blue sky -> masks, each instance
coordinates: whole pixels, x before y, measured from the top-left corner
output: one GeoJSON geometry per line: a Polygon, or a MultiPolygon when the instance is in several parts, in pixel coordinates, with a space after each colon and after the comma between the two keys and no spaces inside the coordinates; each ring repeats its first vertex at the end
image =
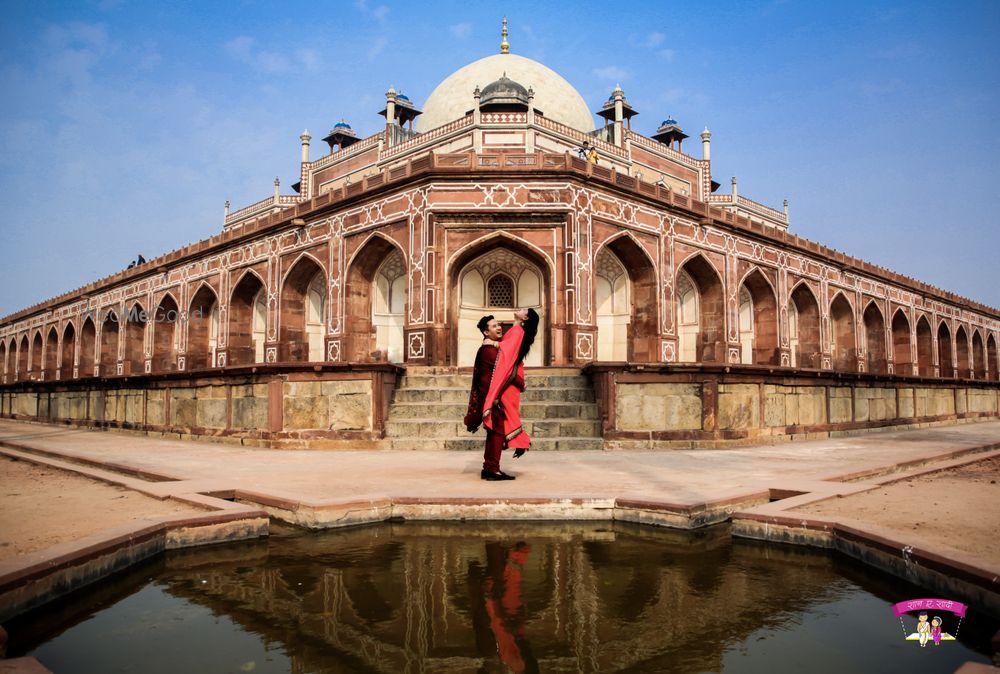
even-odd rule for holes
{"type": "Polygon", "coordinates": [[[991,196],[999,183],[997,114],[1000,101],[1000,3],[842,2],[574,3],[292,2],[6,2],[0,26],[0,178],[5,204],[0,220],[0,317],[124,268],[139,252],[150,258],[221,231],[224,200],[238,208],[270,195],[277,175],[286,194],[298,177],[299,135],[306,127],[313,135],[313,158],[319,156],[322,136],[343,117],[363,136],[378,130],[385,91],[391,84],[421,105],[437,83],[464,64],[498,51],[500,16],[509,15],[511,51],[540,61],[567,78],[595,110],[618,82],[639,114],[633,128],[648,135],[670,114],[694,137],[707,125],[713,133],[713,173],[725,192],[736,174],[741,194],[777,208],[789,198],[793,233],[999,308],[997,215],[991,196]]]}

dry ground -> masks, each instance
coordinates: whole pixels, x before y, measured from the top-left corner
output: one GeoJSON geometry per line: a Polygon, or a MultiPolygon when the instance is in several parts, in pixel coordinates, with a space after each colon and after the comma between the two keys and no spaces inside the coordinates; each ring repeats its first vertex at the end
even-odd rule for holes
{"type": "Polygon", "coordinates": [[[121,526],[137,520],[187,514],[202,514],[206,511],[172,501],[162,501],[126,489],[60,470],[0,456],[0,561],[44,549],[57,544],[79,539],[104,529],[121,526]]]}
{"type": "Polygon", "coordinates": [[[906,539],[949,546],[1000,566],[1000,456],[963,466],[895,482],[863,493],[832,499],[795,509],[799,512],[842,517],[861,521],[906,534],[906,539]]]}

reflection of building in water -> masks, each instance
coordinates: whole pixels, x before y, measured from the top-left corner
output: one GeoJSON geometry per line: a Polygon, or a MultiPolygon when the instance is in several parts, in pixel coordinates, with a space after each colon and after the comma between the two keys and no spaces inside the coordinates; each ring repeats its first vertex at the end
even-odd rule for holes
{"type": "Polygon", "coordinates": [[[486,642],[476,620],[491,617],[485,603],[492,598],[495,615],[501,619],[527,672],[537,662],[538,671],[608,672],[668,667],[679,658],[704,670],[719,668],[725,648],[758,629],[780,624],[816,603],[829,600],[842,585],[825,556],[732,545],[725,530],[694,535],[664,531],[576,529],[531,525],[500,543],[485,524],[420,527],[387,525],[328,535],[272,540],[268,559],[253,566],[237,560],[218,560],[209,552],[168,560],[167,591],[225,614],[245,628],[281,645],[292,659],[296,671],[365,669],[390,673],[498,671],[516,661],[490,630],[486,642]],[[504,592],[511,570],[520,573],[519,593],[504,592]]]}

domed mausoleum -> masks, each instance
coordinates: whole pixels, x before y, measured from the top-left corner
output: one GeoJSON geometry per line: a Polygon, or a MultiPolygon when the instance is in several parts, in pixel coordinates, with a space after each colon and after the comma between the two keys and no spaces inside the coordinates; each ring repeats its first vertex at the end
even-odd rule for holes
{"type": "Polygon", "coordinates": [[[507,321],[517,307],[535,307],[543,319],[527,364],[534,408],[524,416],[538,448],[714,446],[764,437],[784,437],[1000,416],[998,395],[1000,311],[798,237],[790,225],[788,205],[766,206],[739,192],[736,177],[720,182],[712,173],[710,130],[700,132],[695,155],[684,127],[665,110],[636,111],[620,86],[590,105],[567,80],[538,62],[510,52],[505,21],[500,51],[458,69],[432,90],[421,107],[419,92],[385,91],[384,128],[361,139],[347,121],[334,122],[317,157],[308,131],[299,136],[300,171],[285,194],[278,178],[261,201],[225,212],[222,230],[213,236],[0,319],[0,416],[93,426],[209,436],[247,444],[282,446],[481,449],[479,440],[464,433],[457,410],[468,393],[468,372],[482,338],[475,323],[488,313],[507,321]]]}

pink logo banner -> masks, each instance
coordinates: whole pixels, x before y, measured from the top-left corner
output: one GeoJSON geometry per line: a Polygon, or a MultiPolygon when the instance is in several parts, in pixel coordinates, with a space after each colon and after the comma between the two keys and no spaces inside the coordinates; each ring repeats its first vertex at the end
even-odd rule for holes
{"type": "Polygon", "coordinates": [[[897,617],[909,612],[919,610],[937,610],[949,612],[960,617],[964,617],[968,606],[959,602],[945,599],[924,598],[926,599],[915,599],[909,600],[895,604],[893,608],[894,613],[897,617]]]}

